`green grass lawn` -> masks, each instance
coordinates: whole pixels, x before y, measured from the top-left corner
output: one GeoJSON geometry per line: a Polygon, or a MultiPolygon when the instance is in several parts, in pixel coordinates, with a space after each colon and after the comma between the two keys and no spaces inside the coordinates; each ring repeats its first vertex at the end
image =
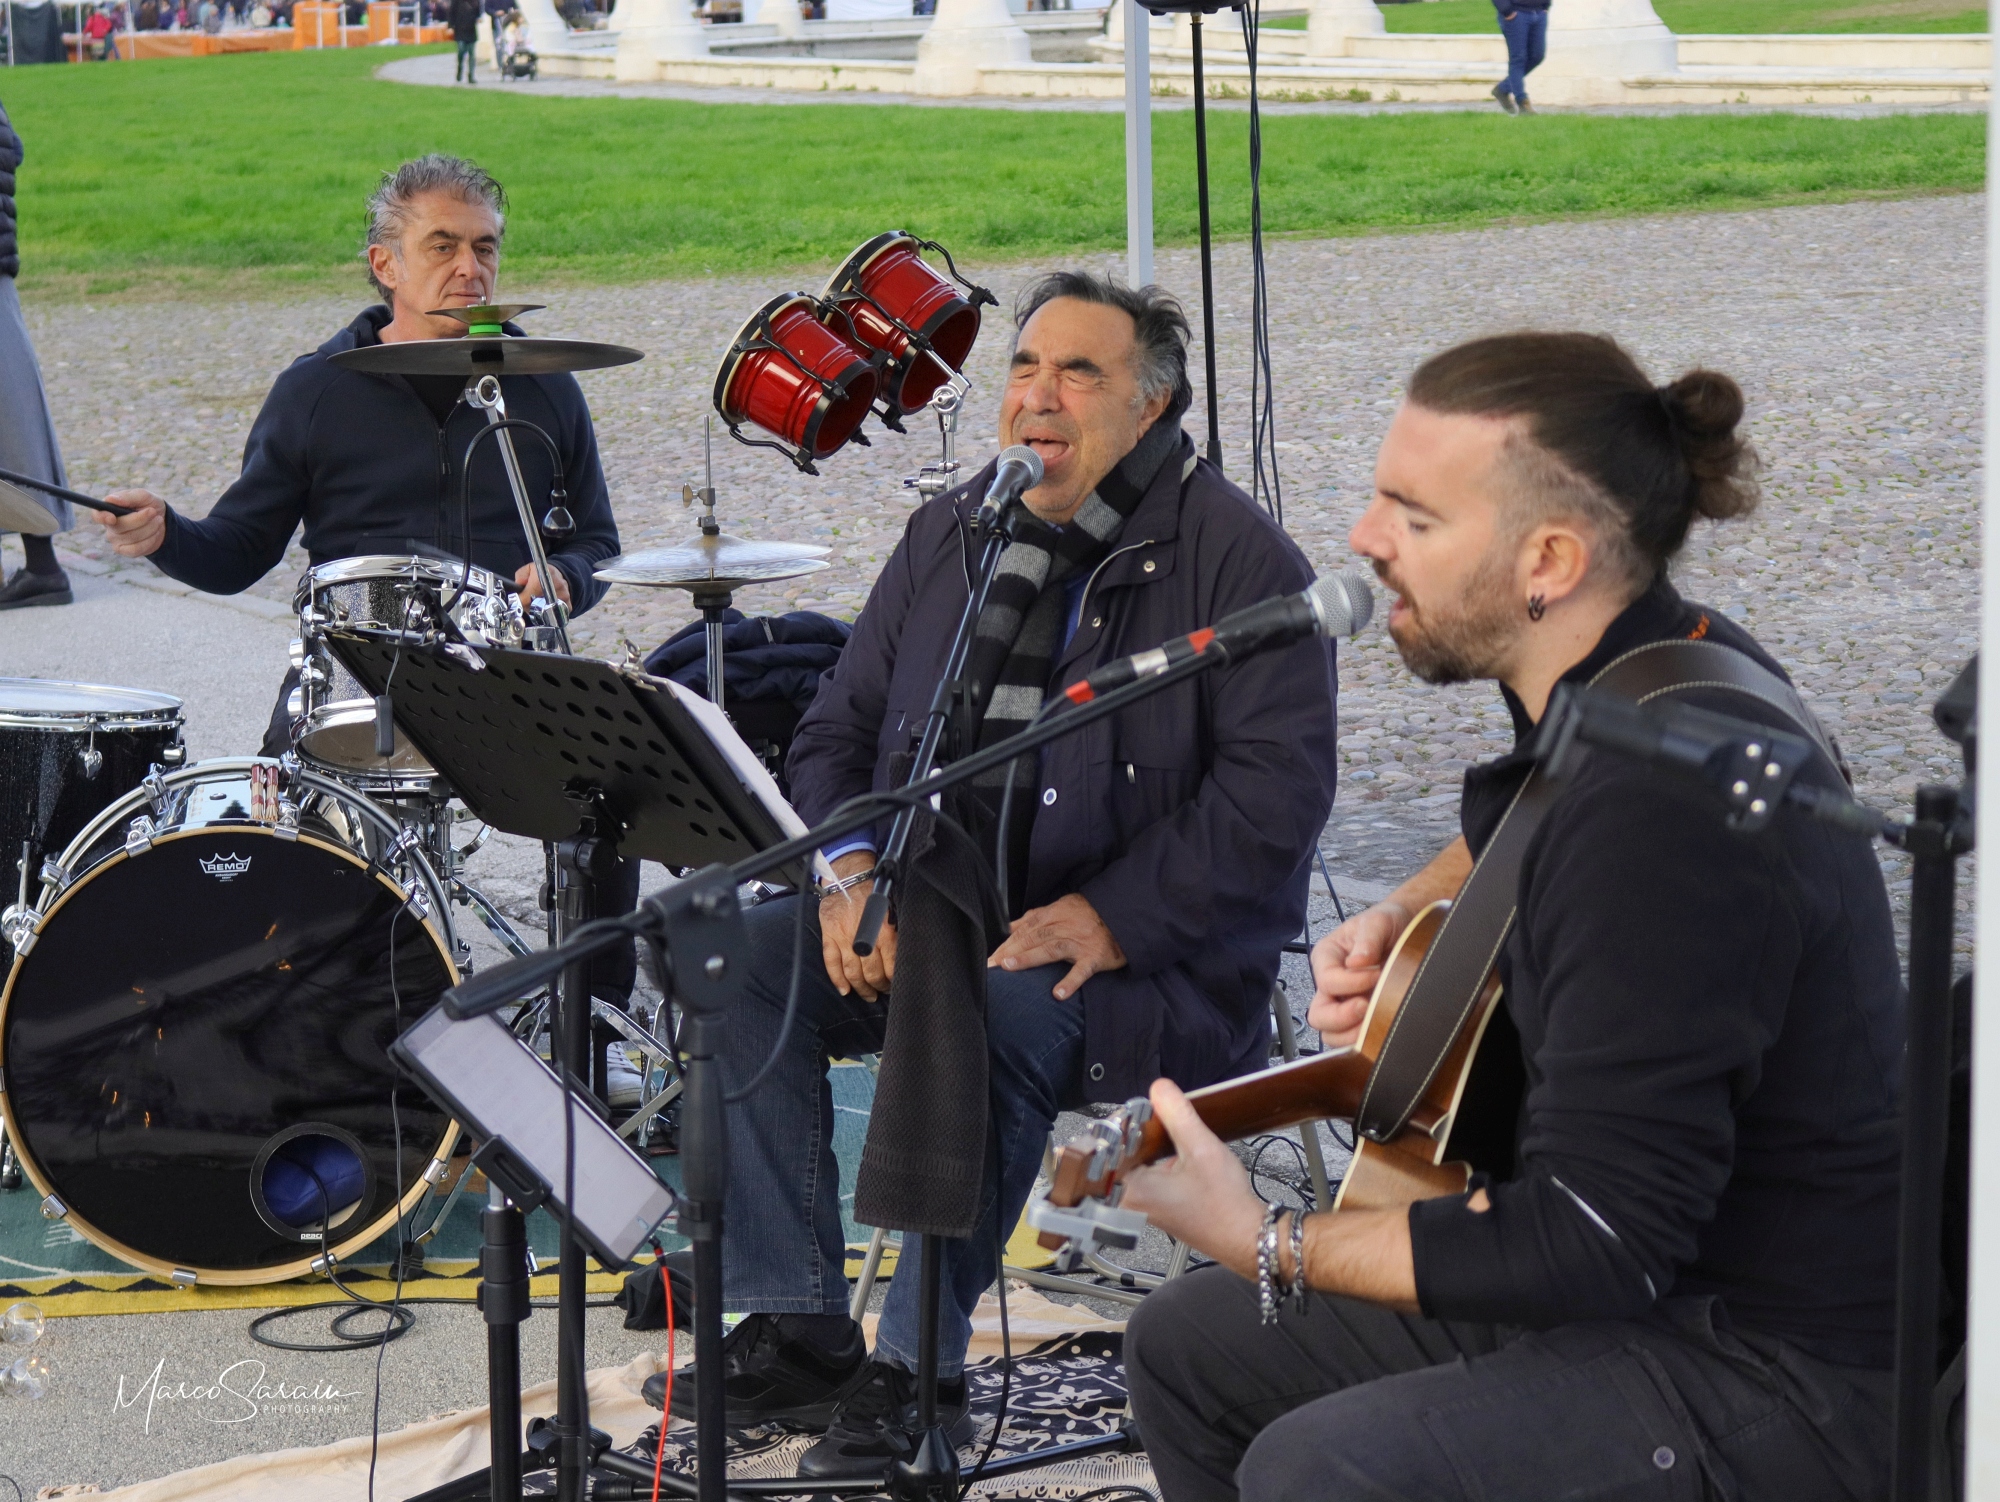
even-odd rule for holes
{"type": "MultiPolygon", "coordinates": [[[[1672,31],[1689,34],[1732,33],[1869,33],[1984,32],[1989,27],[1986,8],[1970,8],[1961,0],[1655,0],[1655,10],[1672,31]]],[[[1390,32],[1468,33],[1497,30],[1492,0],[1426,0],[1422,3],[1381,5],[1390,32]]],[[[1294,17],[1269,24],[1286,29],[1303,29],[1304,17],[1294,17]]]]}
{"type": "MultiPolygon", "coordinates": [[[[672,101],[511,97],[500,87],[453,91],[372,80],[387,48],[15,70],[0,76],[0,96],[28,145],[18,193],[25,285],[56,294],[137,296],[208,289],[277,290],[354,280],[364,195],[382,169],[436,148],[472,154],[505,181],[513,198],[507,283],[515,288],[825,265],[886,226],[912,228],[977,261],[1118,248],[1123,242],[1122,122],[1118,115],[897,107],[708,105],[672,101]]],[[[1266,224],[1275,234],[1306,235],[1699,209],[1978,188],[1983,180],[1983,118],[1966,114],[1843,120],[1786,115],[1512,119],[1495,112],[1365,116],[1285,115],[1265,121],[1266,224]]],[[[1161,244],[1190,244],[1196,235],[1190,113],[1156,116],[1157,231],[1161,244]]],[[[1212,114],[1217,234],[1247,233],[1246,113],[1212,114]]]]}

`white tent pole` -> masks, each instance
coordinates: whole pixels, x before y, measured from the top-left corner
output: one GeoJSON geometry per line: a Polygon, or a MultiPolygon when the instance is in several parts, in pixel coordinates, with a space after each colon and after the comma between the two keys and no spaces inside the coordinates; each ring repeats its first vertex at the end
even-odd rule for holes
{"type": "MultiPolygon", "coordinates": [[[[1967,1453],[1965,1495],[1969,1502],[2000,1502],[2000,898],[1986,902],[1983,863],[1976,886],[1976,974],[1971,1145],[1970,1307],[1968,1322],[1968,1383],[1965,1416],[1967,1453]]],[[[2000,196],[1994,149],[2000,139],[1988,110],[1983,495],[1981,526],[1981,689],[1990,680],[2000,696],[2000,584],[2000,438],[2000,196]]],[[[1977,846],[2000,857],[2000,799],[1987,798],[1977,810],[1977,846]]],[[[1980,737],[1980,782],[2000,788],[2000,732],[1980,737]]],[[[2000,0],[1994,0],[1990,27],[2000,27],[2000,0]]],[[[1996,893],[2000,893],[2000,865],[1996,865],[1996,893]]],[[[2000,80],[2000,54],[1996,54],[1996,80],[2000,80]]]]}
{"type": "Polygon", "coordinates": [[[1134,0],[1117,0],[1124,8],[1125,109],[1127,228],[1127,279],[1135,288],[1153,282],[1153,194],[1150,65],[1150,13],[1134,0]]]}

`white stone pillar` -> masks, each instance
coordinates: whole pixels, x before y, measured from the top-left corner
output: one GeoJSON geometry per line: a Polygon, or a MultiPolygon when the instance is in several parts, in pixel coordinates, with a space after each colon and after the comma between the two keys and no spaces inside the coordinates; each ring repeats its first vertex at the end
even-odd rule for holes
{"type": "Polygon", "coordinates": [[[619,8],[625,19],[619,31],[614,74],[619,81],[655,82],[659,61],[707,57],[709,50],[706,30],[694,16],[688,0],[620,0],[619,8]]]}
{"type": "Polygon", "coordinates": [[[1529,98],[1562,104],[1618,103],[1626,97],[1622,80],[1630,75],[1668,73],[1678,71],[1677,40],[1655,13],[1649,0],[1556,0],[1551,9],[1545,62],[1526,79],[1529,98]]]}
{"type": "Polygon", "coordinates": [[[798,0],[763,0],[754,17],[755,24],[774,25],[781,37],[794,38],[803,34],[803,17],[798,0]]]}
{"type": "MultiPolygon", "coordinates": [[[[553,0],[515,0],[521,13],[528,46],[537,51],[564,46],[568,37],[568,28],[553,0]]],[[[490,24],[484,30],[490,31],[490,24]]]]}
{"type": "Polygon", "coordinates": [[[1308,17],[1306,54],[1311,57],[1367,56],[1367,40],[1387,34],[1383,16],[1374,0],[1312,0],[1308,17]]]}
{"type": "Polygon", "coordinates": [[[912,93],[941,96],[968,96],[980,92],[980,73],[984,68],[1023,66],[1033,62],[1029,36],[1015,20],[1005,0],[938,0],[935,17],[918,44],[916,64],[910,82],[912,93]]]}

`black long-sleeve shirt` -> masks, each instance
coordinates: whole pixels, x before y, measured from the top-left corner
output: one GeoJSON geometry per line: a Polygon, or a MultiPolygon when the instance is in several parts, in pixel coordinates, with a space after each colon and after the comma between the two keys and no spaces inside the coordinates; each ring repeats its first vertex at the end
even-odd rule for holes
{"type": "MultiPolygon", "coordinates": [[[[1594,752],[1544,818],[1520,873],[1517,923],[1499,961],[1507,1008],[1519,1032],[1529,1080],[1512,1179],[1491,1187],[1492,1210],[1475,1214],[1461,1196],[1414,1205],[1410,1218],[1420,1303],[1430,1316],[1542,1327],[1579,1320],[1636,1317],[1667,1295],[1719,1296],[1731,1320],[1839,1364],[1891,1365],[1902,999],[1887,891],[1867,842],[1789,814],[1752,838],[1725,829],[1719,798],[1701,785],[1594,752]]],[[[1777,666],[1732,622],[1685,602],[1663,581],[1635,602],[1564,681],[1585,681],[1618,655],[1655,640],[1706,636],[1777,666]]],[[[1536,731],[1511,693],[1517,748],[1466,773],[1461,822],[1472,851],[1482,850],[1531,765],[1536,731]]],[[[1779,724],[1742,695],[1689,695],[1684,702],[1779,724]]]]}
{"type": "MultiPolygon", "coordinates": [[[[483,414],[459,403],[443,422],[405,378],[345,370],[326,358],[339,351],[377,343],[390,311],[379,304],[279,375],[250,431],[240,475],[199,521],[167,511],[165,540],[152,559],[166,575],[209,593],[230,594],[246,589],[279,563],[296,528],[314,565],[358,555],[417,552],[463,557],[458,495],[467,446],[487,423],[483,414]]],[[[502,386],[510,417],[532,421],[547,432],[558,450],[575,533],[549,560],[568,580],[575,612],[589,609],[605,592],[592,570],[620,550],[588,407],[573,376],[504,376],[502,386]]],[[[482,440],[472,460],[471,562],[511,579],[532,557],[494,439],[482,440]]],[[[530,499],[539,514],[547,505],[554,473],[548,452],[534,435],[516,430],[512,435],[530,499]]]]}

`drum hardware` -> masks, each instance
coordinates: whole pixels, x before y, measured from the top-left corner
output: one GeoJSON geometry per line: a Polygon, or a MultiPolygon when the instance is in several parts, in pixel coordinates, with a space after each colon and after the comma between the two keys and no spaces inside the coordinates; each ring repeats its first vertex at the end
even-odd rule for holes
{"type": "MultiPolygon", "coordinates": [[[[509,427],[504,394],[497,376],[483,375],[468,380],[465,397],[468,404],[486,414],[489,432],[494,432],[518,515],[545,594],[543,607],[564,655],[572,655],[563,605],[555,594],[541,527],[534,518],[509,427]]],[[[571,533],[575,528],[566,508],[559,503],[552,505],[545,520],[554,532],[556,523],[565,524],[571,533]]],[[[471,454],[482,433],[468,446],[462,479],[462,493],[469,495],[471,454]]],[[[469,535],[463,540],[469,554],[471,542],[469,535]]],[[[544,435],[553,455],[555,444],[544,435]]]]}
{"type": "Polygon", "coordinates": [[[747,321],[724,354],[714,385],[713,405],[734,438],[747,446],[770,448],[786,456],[802,473],[818,475],[815,464],[851,441],[867,446],[868,440],[859,430],[876,397],[888,355],[865,344],[845,309],[801,291],[773,297],[747,321]],[[748,422],[773,435],[778,441],[747,437],[741,429],[748,422]]]}
{"type": "Polygon", "coordinates": [[[29,901],[30,871],[33,860],[33,846],[31,840],[23,840],[18,864],[19,880],[17,901],[0,914],[0,936],[11,946],[18,947],[23,939],[32,933],[36,919],[29,901]]]}
{"type": "Polygon", "coordinates": [[[427,1189],[422,1165],[449,1156],[458,1131],[418,1096],[400,1103],[404,1145],[425,1154],[417,1163],[396,1159],[389,1094],[398,1078],[378,1050],[455,978],[455,937],[420,835],[336,780],[262,759],[200,763],[127,793],[77,834],[53,865],[76,878],[44,882],[34,938],[21,951],[0,1000],[0,1111],[7,1140],[54,1216],[125,1261],[179,1281],[222,1284],[275,1281],[351,1256],[397,1221],[427,1189]],[[319,1247],[320,1226],[285,1220],[263,1199],[275,1150],[299,1135],[345,1145],[367,1188],[319,1247]],[[114,914],[159,914],[144,943],[107,947],[95,938],[114,914]],[[175,1218],[153,1213],[162,1193],[191,1212],[175,1218]],[[146,828],[143,863],[128,856],[135,824],[146,828]],[[133,994],[153,1013],[131,1026],[133,994]]]}
{"type": "MultiPolygon", "coordinates": [[[[715,513],[716,491],[713,477],[712,422],[704,420],[706,482],[702,488],[683,485],[684,507],[700,501],[699,537],[692,545],[648,550],[607,560],[593,572],[603,582],[687,588],[705,623],[708,698],[719,707],[724,703],[724,612],[733,604],[733,591],[744,585],[801,577],[832,567],[824,558],[831,549],[820,545],[749,541],[723,532],[715,513]]],[[[636,649],[628,645],[628,666],[643,671],[636,649]]]]}
{"type": "Polygon", "coordinates": [[[952,371],[950,380],[934,392],[928,404],[936,412],[940,428],[941,458],[938,464],[922,466],[916,476],[903,478],[903,488],[916,490],[922,501],[929,502],[955,487],[960,466],[955,453],[955,442],[964,401],[970,390],[970,383],[960,372],[952,371]]]}
{"type": "Polygon", "coordinates": [[[998,306],[993,293],[963,277],[946,247],[895,229],[875,237],[856,249],[830,280],[821,297],[843,310],[860,343],[887,356],[876,409],[886,428],[902,433],[901,417],[926,408],[939,388],[960,373],[981,328],[980,306],[998,306]],[[952,280],[940,276],[919,256],[919,250],[935,250],[946,259],[952,280]]]}

